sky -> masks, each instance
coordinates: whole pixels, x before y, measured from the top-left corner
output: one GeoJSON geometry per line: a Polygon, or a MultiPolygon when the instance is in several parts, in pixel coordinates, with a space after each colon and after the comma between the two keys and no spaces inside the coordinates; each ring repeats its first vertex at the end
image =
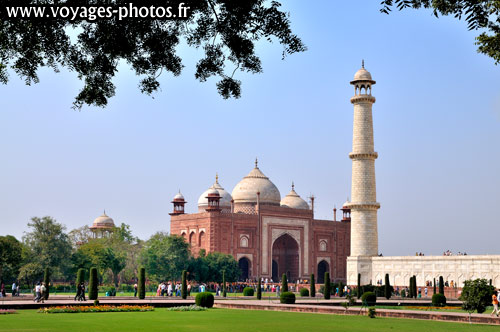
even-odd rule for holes
{"type": "Polygon", "coordinates": [[[372,91],[377,100],[373,107],[375,148],[379,155],[376,164],[377,198],[381,205],[378,215],[379,251],[385,255],[441,254],[446,250],[471,254],[499,254],[496,231],[500,221],[497,210],[500,205],[500,94],[498,80],[500,69],[491,58],[478,53],[474,44],[477,31],[468,31],[465,22],[449,17],[435,18],[429,10],[410,10],[383,15],[378,1],[282,1],[283,8],[290,13],[293,31],[301,37],[309,50],[281,59],[282,47],[276,42],[260,41],[256,47],[265,71],[257,76],[236,71],[235,77],[242,81],[242,98],[224,101],[217,93],[214,78],[203,84],[194,78],[195,64],[202,54],[181,44],[179,51],[185,67],[180,78],[165,74],[160,77],[161,91],[152,97],[139,93],[139,79],[123,62],[115,78],[116,94],[105,108],[85,107],[80,111],[71,110],[73,100],[82,86],[75,73],[62,70],[59,74],[45,68],[39,71],[40,83],[28,86],[11,71],[9,84],[0,86],[0,235],[11,234],[21,239],[31,217],[52,216],[69,230],[91,224],[104,210],[117,224],[128,223],[135,235],[145,240],[157,231],[168,231],[172,198],[180,188],[187,201],[186,212],[196,212],[198,196],[212,185],[217,171],[222,186],[229,192],[253,167],[257,156],[260,168],[278,187],[283,198],[289,191],[293,180],[298,194],[304,198],[315,194],[315,218],[333,219],[333,206],[340,208],[350,194],[353,108],[349,100],[354,91],[349,83],[364,58],[366,68],[377,82],[372,91]]]}

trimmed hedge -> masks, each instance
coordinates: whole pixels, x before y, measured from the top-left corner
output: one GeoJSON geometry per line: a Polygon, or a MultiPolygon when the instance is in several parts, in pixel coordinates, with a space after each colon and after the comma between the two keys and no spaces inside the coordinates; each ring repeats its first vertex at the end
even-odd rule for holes
{"type": "Polygon", "coordinates": [[[88,299],[91,300],[97,300],[98,296],[98,283],[97,268],[93,267],[90,270],[89,286],[89,290],[88,299]]]}
{"type": "Polygon", "coordinates": [[[285,304],[295,304],[295,302],[296,298],[294,293],[290,292],[282,292],[280,296],[280,303],[285,304]]]}
{"type": "Polygon", "coordinates": [[[374,306],[376,303],[376,296],[374,292],[364,292],[361,298],[363,305],[370,306],[374,306]]]}
{"type": "Polygon", "coordinates": [[[331,295],[331,289],[332,291],[330,277],[329,272],[325,272],[324,277],[324,299],[330,299],[331,295]]]}
{"type": "Polygon", "coordinates": [[[49,268],[45,268],[44,273],[44,284],[46,288],[46,290],[43,296],[46,301],[49,297],[49,293],[50,277],[50,272],[49,268]]]}
{"type": "Polygon", "coordinates": [[[300,292],[301,297],[309,297],[309,290],[306,288],[302,288],[301,287],[300,292]]]}
{"type": "Polygon", "coordinates": [[[145,279],[146,281],[145,274],[145,268],[143,267],[141,267],[139,271],[138,290],[138,298],[140,299],[144,299],[145,297],[146,290],[145,289],[145,279]]]}
{"type": "Polygon", "coordinates": [[[212,308],[214,303],[214,297],[212,293],[208,292],[201,292],[196,295],[195,302],[197,306],[202,307],[208,308],[212,308]]]}
{"type": "MultiPolygon", "coordinates": [[[[182,272],[182,278],[181,295],[182,299],[186,299],[187,297],[187,283],[186,279],[187,277],[187,272],[188,271],[184,270],[182,272]]],[[[223,277],[224,279],[224,275],[223,273],[223,277]]],[[[225,291],[225,288],[224,289],[225,291]]]]}
{"type": "Polygon", "coordinates": [[[314,274],[311,274],[310,283],[310,295],[311,297],[315,297],[316,295],[316,293],[315,278],[314,274]]]}
{"type": "Polygon", "coordinates": [[[245,287],[243,290],[243,296],[254,296],[254,289],[250,287],[245,287]]]}
{"type": "Polygon", "coordinates": [[[262,290],[261,279],[259,276],[257,291],[257,299],[260,300],[261,300],[262,296],[262,290]]]}
{"type": "Polygon", "coordinates": [[[445,295],[440,293],[437,293],[432,296],[432,305],[435,306],[442,306],[446,305],[446,299],[445,295]]]}
{"type": "Polygon", "coordinates": [[[281,291],[284,292],[288,292],[289,290],[287,278],[286,274],[284,274],[282,275],[281,286],[281,291]]]}

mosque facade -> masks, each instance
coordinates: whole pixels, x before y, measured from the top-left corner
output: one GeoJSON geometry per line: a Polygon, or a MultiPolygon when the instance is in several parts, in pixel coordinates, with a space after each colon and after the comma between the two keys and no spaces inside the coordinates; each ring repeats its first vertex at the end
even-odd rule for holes
{"type": "Polygon", "coordinates": [[[181,235],[190,244],[193,255],[199,255],[201,250],[207,252],[220,252],[232,255],[237,260],[242,273],[239,279],[243,280],[261,277],[278,281],[284,273],[289,280],[309,279],[311,274],[315,274],[319,283],[323,282],[325,272],[329,272],[332,279],[346,282],[346,260],[350,252],[350,212],[348,208],[342,209],[342,219],[337,222],[335,210],[333,220],[319,220],[314,218],[314,197],[311,197],[311,205],[298,195],[293,184],[290,192],[283,199],[278,189],[266,175],[260,170],[256,160],[255,166],[234,188],[231,194],[222,187],[217,176],[214,184],[200,195],[198,202],[198,212],[189,214],[184,212],[185,199],[181,193],[176,194],[172,202],[174,207],[171,216],[171,234],[181,235]]]}
{"type": "Polygon", "coordinates": [[[446,282],[461,287],[464,280],[480,278],[490,279],[495,287],[500,287],[500,255],[434,256],[403,256],[379,257],[377,212],[380,207],[376,197],[375,160],[379,157],[374,148],[374,133],[372,107],[376,100],[371,89],[376,82],[362,64],[362,68],[355,73],[354,80],[350,82],[354,87],[354,95],[350,100],[354,107],[352,152],[348,155],[352,162],[351,200],[343,204],[341,221],[336,220],[335,211],[333,220],[318,220],[314,218],[314,197],[310,205],[297,194],[293,185],[291,190],[282,200],[279,190],[259,168],[256,161],[254,169],[238,183],[230,195],[217,181],[198,199],[198,212],[190,214],[184,212],[185,199],[179,192],[172,201],[174,207],[171,217],[171,234],[182,235],[191,246],[194,255],[198,255],[202,249],[207,253],[216,251],[233,255],[242,270],[241,279],[263,277],[278,281],[284,272],[291,281],[309,278],[313,272],[319,283],[323,282],[324,272],[329,272],[333,281],[345,281],[349,285],[356,285],[360,276],[361,284],[374,284],[388,275],[393,286],[408,286],[410,277],[416,276],[418,286],[423,286],[442,276],[446,282]]]}

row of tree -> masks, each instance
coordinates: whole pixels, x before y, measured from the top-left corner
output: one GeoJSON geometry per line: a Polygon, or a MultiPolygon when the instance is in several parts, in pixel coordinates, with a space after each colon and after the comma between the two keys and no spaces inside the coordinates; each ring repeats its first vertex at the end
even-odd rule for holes
{"type": "Polygon", "coordinates": [[[50,267],[52,280],[67,281],[73,282],[79,268],[87,272],[83,278],[89,280],[88,272],[92,267],[96,268],[98,282],[110,284],[133,283],[137,281],[139,266],[143,266],[148,272],[148,280],[155,282],[179,279],[183,270],[187,270],[187,279],[202,282],[214,281],[222,283],[222,271],[225,271],[226,281],[236,281],[240,274],[238,264],[232,256],[219,253],[210,253],[206,255],[202,250],[197,258],[191,255],[189,244],[181,237],[158,232],[145,242],[132,235],[129,225],[122,224],[114,229],[108,237],[96,238],[87,225],[66,233],[65,226],[50,217],[34,217],[28,224],[30,231],[25,233],[21,241],[10,235],[0,237],[0,280],[7,283],[17,280],[30,286],[42,279],[45,269],[50,267]]]}

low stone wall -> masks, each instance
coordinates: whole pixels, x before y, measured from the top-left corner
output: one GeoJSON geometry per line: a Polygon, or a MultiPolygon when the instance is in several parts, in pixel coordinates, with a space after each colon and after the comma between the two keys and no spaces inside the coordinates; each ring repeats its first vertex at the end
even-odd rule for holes
{"type": "Polygon", "coordinates": [[[366,284],[370,281],[375,285],[378,279],[384,282],[386,273],[389,274],[391,285],[408,285],[410,277],[414,275],[417,277],[417,287],[424,287],[427,281],[439,280],[439,276],[443,276],[445,282],[451,284],[452,280],[457,287],[462,287],[465,280],[483,278],[488,280],[491,279],[494,286],[500,289],[500,271],[497,266],[500,266],[500,255],[468,255],[464,256],[407,256],[367,257],[349,257],[347,264],[347,276],[349,285],[357,285],[357,274],[361,272],[362,280],[362,284],[366,284]]]}

